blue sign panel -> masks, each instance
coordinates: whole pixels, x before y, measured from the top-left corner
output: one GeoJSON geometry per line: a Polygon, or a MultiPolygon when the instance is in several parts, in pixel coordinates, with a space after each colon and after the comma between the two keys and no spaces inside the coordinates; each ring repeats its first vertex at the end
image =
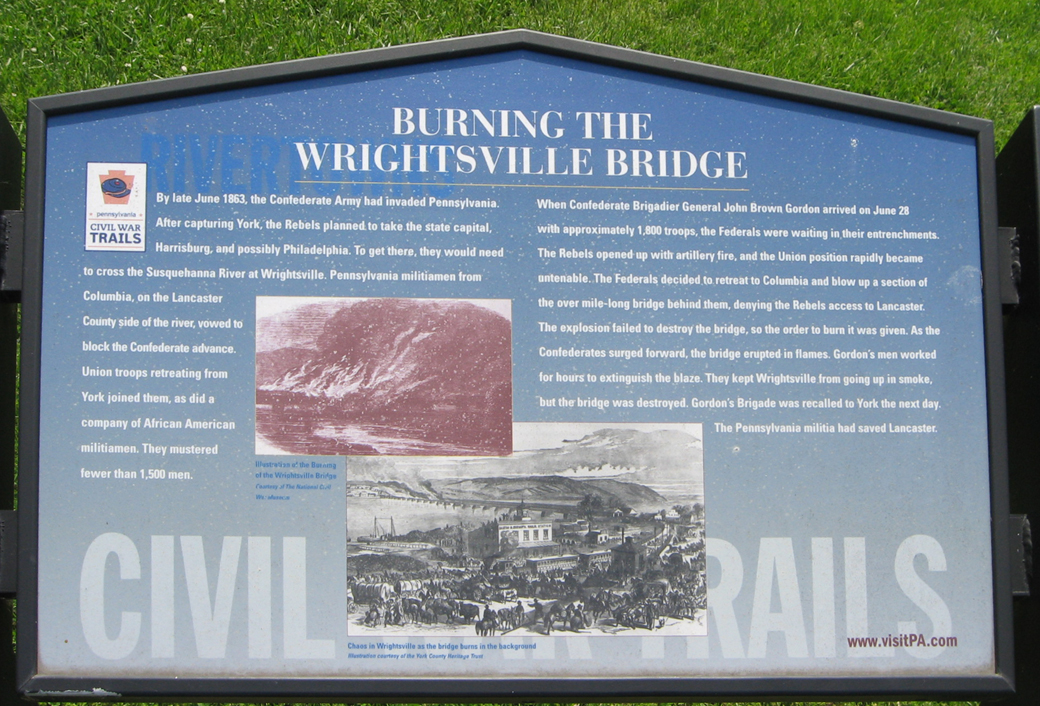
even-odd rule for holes
{"type": "Polygon", "coordinates": [[[972,135],[527,50],[515,50],[53,115],[46,123],[39,418],[38,674],[42,676],[414,678],[991,676],[996,672],[989,441],[977,143],[972,135]]]}

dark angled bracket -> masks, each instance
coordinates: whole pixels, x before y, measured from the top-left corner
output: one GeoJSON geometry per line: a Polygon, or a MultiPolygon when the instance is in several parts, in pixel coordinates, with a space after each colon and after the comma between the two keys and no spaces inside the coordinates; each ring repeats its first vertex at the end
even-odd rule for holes
{"type": "Polygon", "coordinates": [[[998,232],[1000,279],[999,283],[1000,287],[1001,302],[1005,305],[1019,305],[1019,288],[1022,266],[1017,228],[1005,227],[999,227],[998,232]]]}
{"type": "Polygon", "coordinates": [[[18,541],[17,512],[12,510],[0,511],[0,596],[13,598],[17,588],[17,555],[18,541]]]}
{"type": "Polygon", "coordinates": [[[1015,598],[1028,598],[1031,594],[1030,587],[1033,566],[1031,528],[1027,515],[1013,515],[1010,518],[1009,528],[1010,534],[1011,581],[1012,593],[1015,598]]]}
{"type": "Polygon", "coordinates": [[[2,211],[0,215],[0,297],[7,301],[19,301],[22,285],[22,272],[24,229],[24,213],[20,211],[2,211]]]}
{"type": "Polygon", "coordinates": [[[1005,390],[1007,402],[1009,489],[1011,515],[1009,545],[1013,591],[1014,641],[1016,695],[1002,702],[1007,706],[1035,706],[1040,700],[1040,639],[1040,589],[1033,595],[1022,592],[1024,580],[1027,591],[1031,570],[1031,539],[1026,518],[1040,517],[1040,476],[1037,472],[1037,460],[1040,456],[1040,436],[1036,432],[1040,419],[1040,362],[1037,355],[1040,345],[1040,167],[1040,107],[1032,107],[1005,146],[996,160],[999,226],[1014,226],[1018,236],[1017,303],[1011,306],[1004,292],[1005,257],[1011,260],[1012,248],[1005,237],[1000,237],[1001,298],[1004,305],[1005,390]]]}

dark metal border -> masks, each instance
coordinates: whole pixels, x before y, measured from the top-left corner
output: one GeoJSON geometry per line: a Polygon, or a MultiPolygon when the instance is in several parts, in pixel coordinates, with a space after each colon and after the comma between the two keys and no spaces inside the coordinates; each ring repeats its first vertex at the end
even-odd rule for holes
{"type": "Polygon", "coordinates": [[[266,700],[285,697],[351,700],[589,699],[680,699],[725,700],[738,697],[887,698],[907,697],[992,698],[1013,693],[1014,665],[1008,536],[1008,488],[1002,328],[998,283],[997,220],[993,128],[988,120],[730,69],[527,30],[508,31],[222,71],[40,98],[29,100],[27,120],[25,251],[22,331],[20,461],[20,526],[18,691],[35,700],[63,700],[212,697],[221,699],[266,700]],[[470,56],[494,54],[514,50],[527,50],[839,110],[974,137],[977,151],[989,434],[995,653],[994,674],[985,676],[774,677],[575,679],[198,678],[194,679],[36,676],[39,407],[46,126],[51,116],[195,95],[470,56]]]}

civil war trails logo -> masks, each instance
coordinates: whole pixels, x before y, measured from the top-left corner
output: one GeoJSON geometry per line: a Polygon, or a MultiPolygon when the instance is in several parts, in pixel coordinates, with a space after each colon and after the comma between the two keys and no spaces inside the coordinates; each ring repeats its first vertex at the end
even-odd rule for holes
{"type": "Polygon", "coordinates": [[[92,162],[87,165],[85,250],[90,251],[122,251],[145,252],[146,206],[146,187],[147,165],[143,163],[100,163],[92,162]]]}

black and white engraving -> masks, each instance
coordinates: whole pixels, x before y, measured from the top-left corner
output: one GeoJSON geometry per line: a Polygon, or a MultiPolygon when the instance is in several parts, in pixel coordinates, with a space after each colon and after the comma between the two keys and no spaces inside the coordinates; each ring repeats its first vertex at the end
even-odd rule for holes
{"type": "Polygon", "coordinates": [[[706,604],[702,428],[700,424],[564,424],[528,423],[514,425],[514,455],[500,458],[347,458],[347,545],[349,634],[444,635],[652,634],[706,635],[706,604]]]}

